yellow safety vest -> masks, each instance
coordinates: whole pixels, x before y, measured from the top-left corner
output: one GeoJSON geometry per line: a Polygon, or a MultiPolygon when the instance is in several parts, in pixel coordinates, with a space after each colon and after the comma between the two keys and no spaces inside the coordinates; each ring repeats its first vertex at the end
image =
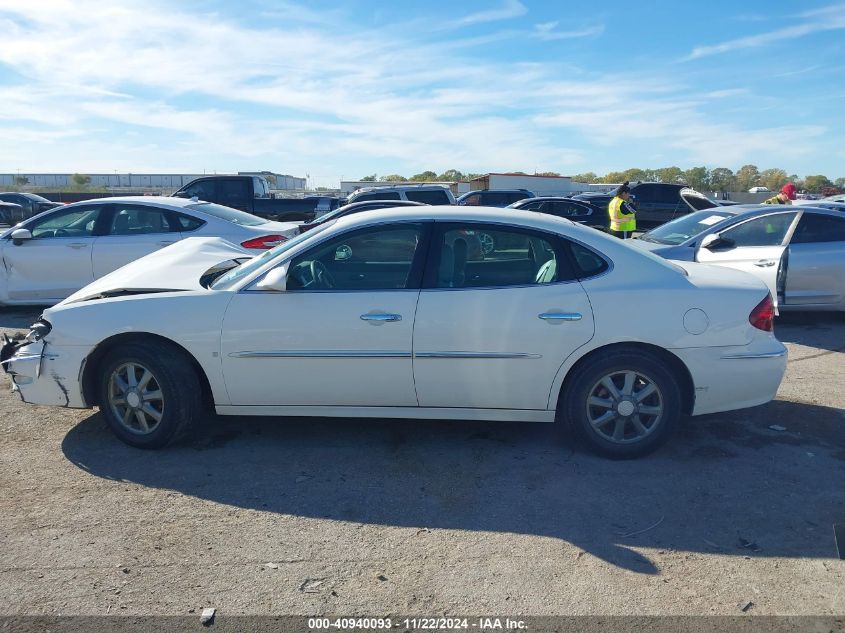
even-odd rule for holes
{"type": "Polygon", "coordinates": [[[776,195],[776,196],[770,198],[765,200],[763,204],[777,204],[784,205],[791,204],[791,200],[783,201],[776,195]]]}
{"type": "Polygon", "coordinates": [[[621,197],[617,196],[611,200],[608,207],[608,211],[610,222],[610,229],[614,231],[623,231],[632,232],[636,230],[636,220],[634,214],[627,214],[622,211],[622,207],[625,201],[621,197]]]}

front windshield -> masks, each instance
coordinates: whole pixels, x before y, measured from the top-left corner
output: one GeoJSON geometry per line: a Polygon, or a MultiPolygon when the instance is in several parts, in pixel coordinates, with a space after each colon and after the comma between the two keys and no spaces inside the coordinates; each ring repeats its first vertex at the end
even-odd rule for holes
{"type": "Polygon", "coordinates": [[[711,209],[697,212],[678,218],[660,226],[643,235],[638,239],[670,245],[678,245],[706,230],[710,227],[734,215],[733,213],[711,209]]]}
{"type": "Polygon", "coordinates": [[[315,236],[331,226],[334,222],[327,222],[320,225],[304,233],[298,235],[232,269],[214,281],[210,287],[215,290],[225,290],[231,287],[237,282],[270,261],[298,244],[315,236]]]}
{"type": "Polygon", "coordinates": [[[237,225],[246,226],[256,226],[267,223],[267,220],[248,213],[218,204],[206,202],[198,202],[185,207],[190,209],[211,215],[217,218],[222,219],[237,225]]]}

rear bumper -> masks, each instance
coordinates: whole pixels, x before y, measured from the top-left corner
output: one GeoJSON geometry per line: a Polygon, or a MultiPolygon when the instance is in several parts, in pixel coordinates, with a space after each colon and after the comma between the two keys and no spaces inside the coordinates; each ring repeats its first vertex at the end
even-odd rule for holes
{"type": "Polygon", "coordinates": [[[754,342],[747,346],[672,350],[676,355],[682,359],[690,370],[695,388],[695,403],[692,415],[700,415],[753,407],[773,400],[785,373],[787,361],[787,350],[778,340],[772,338],[754,342]]]}
{"type": "Polygon", "coordinates": [[[84,400],[81,387],[81,376],[83,364],[89,350],[81,347],[56,348],[43,341],[22,344],[15,342],[7,343],[2,347],[3,367],[11,379],[13,391],[17,392],[23,401],[31,404],[60,406],[74,408],[89,408],[84,400]]]}

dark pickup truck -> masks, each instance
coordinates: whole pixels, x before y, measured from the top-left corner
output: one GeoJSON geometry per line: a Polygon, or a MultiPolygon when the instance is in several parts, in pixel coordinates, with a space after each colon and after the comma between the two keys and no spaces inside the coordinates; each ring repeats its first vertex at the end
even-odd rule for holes
{"type": "Polygon", "coordinates": [[[195,197],[208,202],[212,202],[248,212],[257,216],[276,221],[313,221],[316,217],[337,207],[338,199],[326,196],[314,196],[303,198],[273,198],[270,193],[269,182],[260,176],[229,176],[217,175],[195,179],[174,193],[175,197],[190,198],[195,197]]]}

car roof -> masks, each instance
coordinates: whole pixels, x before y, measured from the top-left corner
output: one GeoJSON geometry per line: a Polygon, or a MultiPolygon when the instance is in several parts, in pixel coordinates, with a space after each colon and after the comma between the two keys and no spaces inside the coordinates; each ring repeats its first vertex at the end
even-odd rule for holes
{"type": "Polygon", "coordinates": [[[182,209],[194,205],[205,203],[205,201],[175,197],[157,196],[119,196],[115,197],[94,198],[73,203],[65,206],[70,207],[82,205],[95,204],[124,203],[143,204],[178,209],[182,209]]]}
{"type": "Polygon", "coordinates": [[[512,204],[517,204],[532,203],[540,201],[559,201],[572,202],[580,204],[587,204],[583,201],[572,198],[565,196],[538,196],[531,198],[527,198],[517,201],[512,204]]]}

